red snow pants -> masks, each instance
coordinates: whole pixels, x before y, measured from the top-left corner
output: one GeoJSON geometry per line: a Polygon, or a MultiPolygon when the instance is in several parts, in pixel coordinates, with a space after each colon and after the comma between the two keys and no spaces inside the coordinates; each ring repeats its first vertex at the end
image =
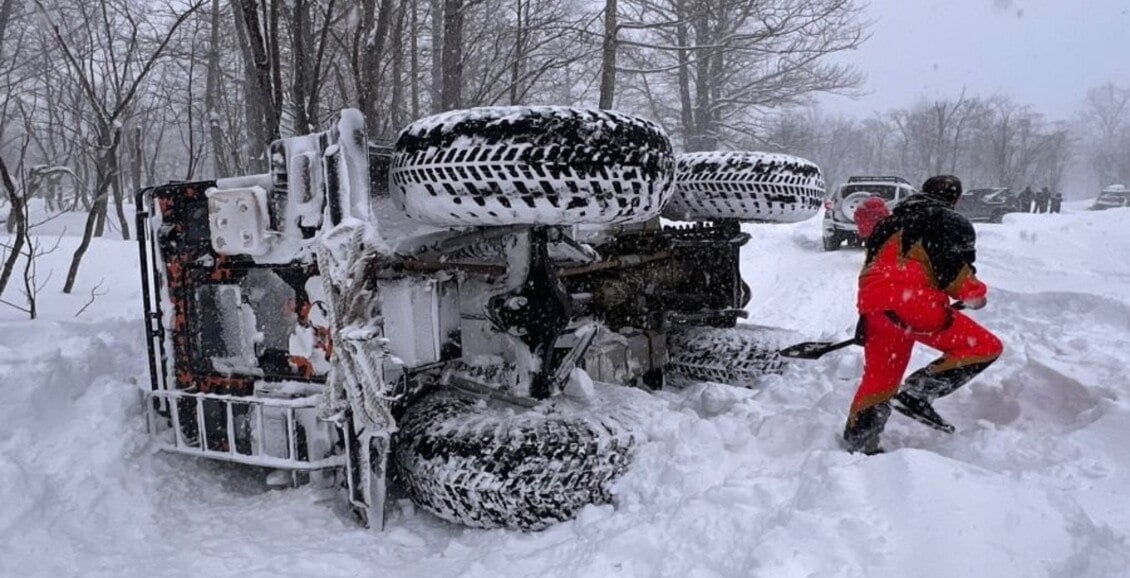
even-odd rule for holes
{"type": "Polygon", "coordinates": [[[888,400],[897,393],[909,361],[913,346],[917,342],[941,351],[944,355],[922,370],[940,377],[964,373],[961,369],[990,363],[1002,354],[1003,344],[996,336],[964,314],[946,307],[942,309],[931,307],[916,309],[901,306],[899,311],[881,311],[862,314],[865,333],[865,354],[863,378],[852,403],[851,414],[888,400]],[[938,319],[938,315],[943,312],[948,319],[938,319]]]}

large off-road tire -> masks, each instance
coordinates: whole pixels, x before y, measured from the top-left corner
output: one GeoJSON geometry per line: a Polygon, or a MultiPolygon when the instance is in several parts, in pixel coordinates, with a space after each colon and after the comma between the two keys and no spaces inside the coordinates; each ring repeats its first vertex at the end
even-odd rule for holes
{"type": "Polygon", "coordinates": [[[671,144],[662,128],[651,121],[611,111],[553,107],[487,107],[444,113],[413,122],[399,134],[390,172],[392,196],[410,217],[437,226],[615,224],[645,221],[659,214],[671,194],[675,165],[671,144]]]}
{"type": "Polygon", "coordinates": [[[825,192],[824,178],[819,168],[811,162],[795,156],[771,153],[734,151],[730,152],[706,152],[677,155],[678,171],[675,183],[676,191],[664,211],[664,216],[677,220],[707,220],[734,219],[746,221],[788,223],[805,220],[815,215],[821,207],[825,192]]]}
{"type": "Polygon", "coordinates": [[[823,250],[827,252],[835,251],[839,250],[843,240],[838,233],[834,233],[830,236],[823,236],[823,250]]]}
{"type": "Polygon", "coordinates": [[[548,403],[529,410],[468,398],[452,392],[441,392],[429,395],[411,407],[401,420],[394,442],[394,458],[400,477],[415,503],[447,521],[474,527],[538,530],[573,517],[584,505],[606,503],[610,498],[607,486],[627,468],[636,444],[626,427],[610,416],[599,417],[586,412],[555,412],[548,403]]]}
{"type": "Polygon", "coordinates": [[[787,360],[779,355],[780,350],[801,340],[799,334],[790,331],[750,325],[740,325],[727,329],[700,327],[685,327],[668,333],[668,362],[666,368],[668,376],[677,382],[707,381],[746,387],[757,387],[765,375],[780,374],[787,367],[787,360]]]}

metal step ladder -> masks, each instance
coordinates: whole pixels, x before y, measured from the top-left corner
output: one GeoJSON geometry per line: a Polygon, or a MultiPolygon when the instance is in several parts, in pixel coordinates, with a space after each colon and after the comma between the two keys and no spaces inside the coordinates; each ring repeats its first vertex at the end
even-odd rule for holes
{"type": "Polygon", "coordinates": [[[161,450],[257,466],[298,471],[311,471],[345,466],[346,460],[339,442],[341,436],[333,424],[318,419],[317,412],[320,394],[290,397],[240,396],[200,393],[181,390],[146,391],[147,424],[150,435],[161,450]]]}

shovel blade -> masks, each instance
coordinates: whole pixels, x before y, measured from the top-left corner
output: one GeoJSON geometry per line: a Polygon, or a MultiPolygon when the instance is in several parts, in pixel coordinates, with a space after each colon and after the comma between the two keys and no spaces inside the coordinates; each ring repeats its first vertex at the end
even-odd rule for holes
{"type": "Polygon", "coordinates": [[[817,359],[830,352],[854,344],[853,340],[836,343],[828,342],[806,342],[797,344],[783,349],[778,352],[780,356],[785,357],[799,359],[817,359]]]}

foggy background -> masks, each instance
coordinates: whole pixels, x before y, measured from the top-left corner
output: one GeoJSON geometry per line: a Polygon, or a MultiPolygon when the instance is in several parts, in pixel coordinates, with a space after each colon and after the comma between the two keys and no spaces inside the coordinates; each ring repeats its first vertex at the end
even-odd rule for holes
{"type": "MultiPolygon", "coordinates": [[[[940,98],[957,99],[963,93],[976,96],[1007,95],[1050,120],[1085,125],[1088,113],[1087,92],[1108,83],[1123,87],[1130,86],[1130,1],[1114,0],[872,0],[865,13],[872,22],[870,38],[856,50],[836,56],[865,72],[868,80],[856,96],[822,95],[817,101],[828,113],[863,118],[874,113],[909,107],[940,98]]],[[[1100,177],[1093,165],[1093,146],[1119,146],[1111,143],[1096,144],[1098,130],[1080,128],[1062,187],[1068,198],[1093,197],[1101,187],[1126,178],[1125,174],[1100,177]]],[[[998,183],[976,182],[980,186],[994,186],[998,183]]]]}
{"type": "Polygon", "coordinates": [[[957,97],[963,87],[973,94],[1012,94],[1055,120],[1072,120],[1081,111],[1088,89],[1105,83],[1130,81],[1130,3],[1125,0],[873,0],[865,13],[874,21],[870,37],[859,49],[840,57],[867,72],[866,95],[855,100],[834,96],[821,99],[822,104],[837,112],[865,114],[870,112],[911,105],[918,99],[940,96],[957,97]]]}
{"type": "MultiPolygon", "coordinates": [[[[917,184],[933,173],[954,173],[971,187],[1051,187],[1070,199],[1094,197],[1104,185],[1130,182],[1130,63],[1125,36],[1130,24],[1127,0],[397,0],[0,0],[0,218],[9,232],[30,239],[36,226],[26,218],[28,204],[42,203],[47,213],[81,212],[87,216],[83,239],[108,235],[130,238],[133,192],[169,180],[197,180],[266,172],[271,141],[325,129],[342,107],[362,111],[370,139],[391,144],[405,125],[431,114],[473,106],[554,105],[612,108],[651,119],[664,126],[678,151],[763,150],[800,155],[822,166],[830,190],[852,174],[899,175],[917,184]]],[[[5,271],[12,271],[23,249],[0,246],[5,271]]],[[[82,252],[65,283],[70,290],[82,252]]]]}

